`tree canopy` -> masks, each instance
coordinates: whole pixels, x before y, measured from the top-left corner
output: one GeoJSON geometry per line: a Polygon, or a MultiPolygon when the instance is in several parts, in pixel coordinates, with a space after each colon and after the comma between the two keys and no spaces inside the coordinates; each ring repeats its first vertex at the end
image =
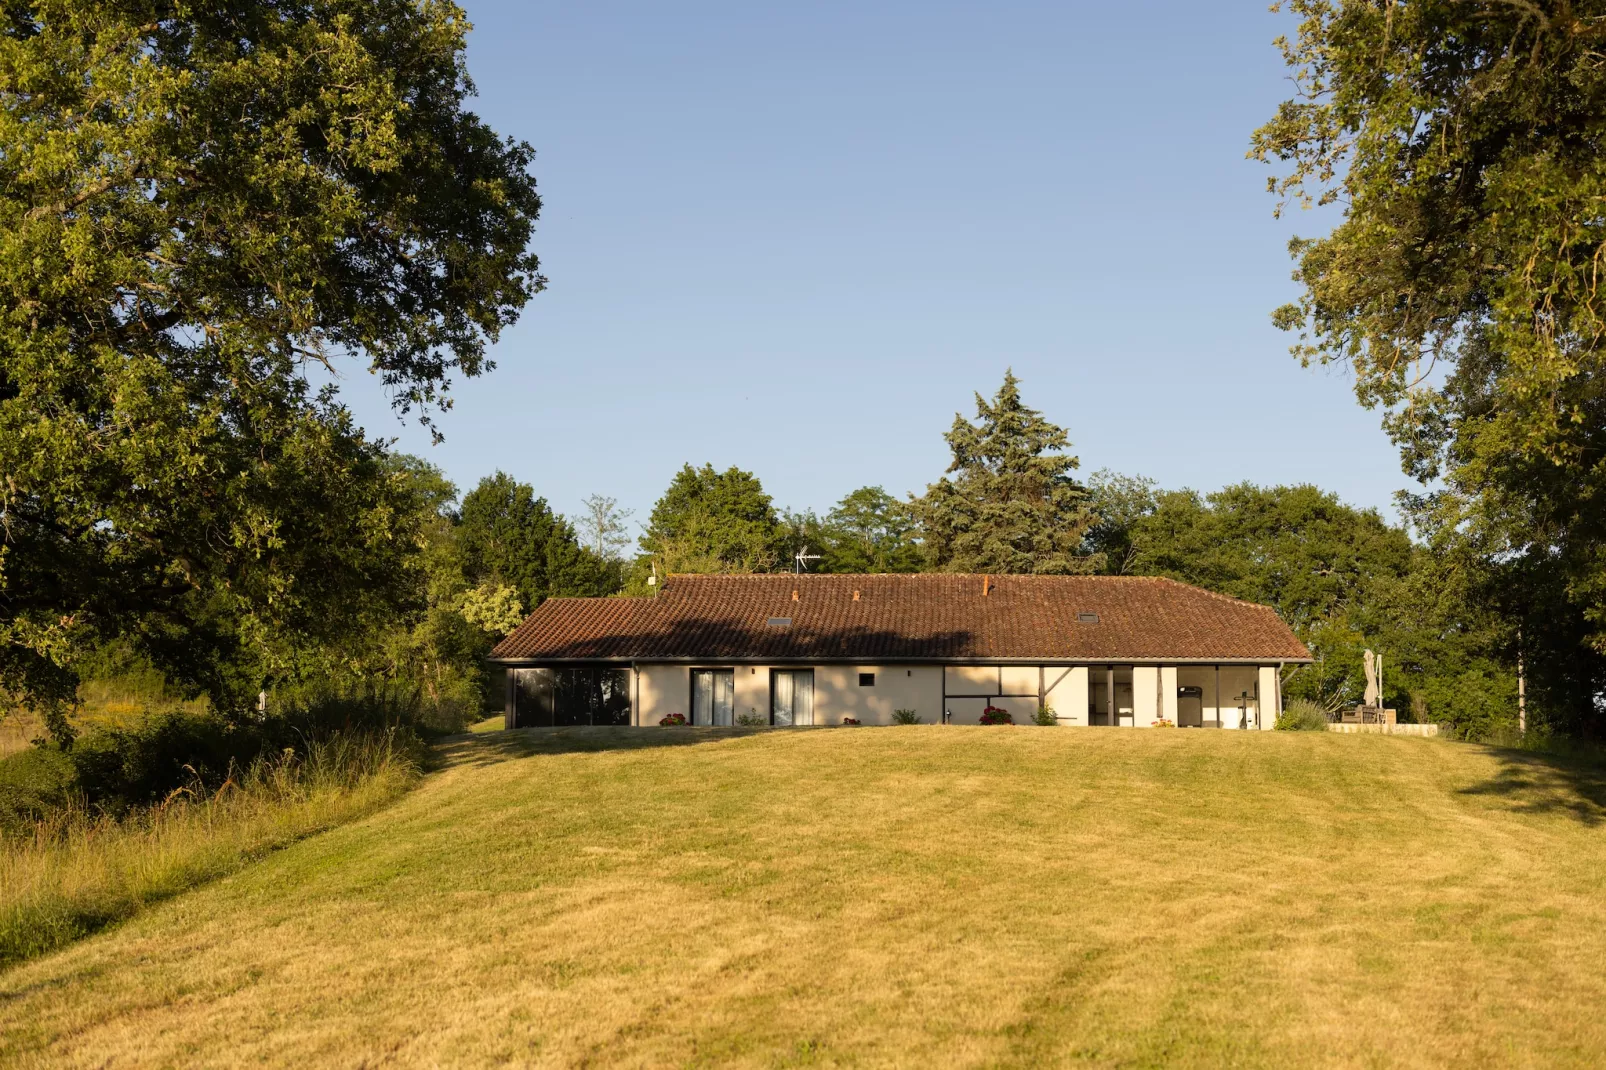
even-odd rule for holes
{"type": "Polygon", "coordinates": [[[1080,462],[1064,452],[1069,446],[1068,433],[1022,403],[1018,381],[1010,370],[991,403],[976,394],[977,424],[968,423],[960,414],[945,437],[953,454],[947,473],[913,503],[929,560],[938,569],[957,572],[1037,573],[1088,573],[1098,567],[1098,560],[1082,553],[1084,536],[1095,521],[1085,490],[1071,475],[1080,462]]]}
{"type": "Polygon", "coordinates": [[[472,582],[506,585],[517,591],[525,609],[533,609],[548,597],[563,595],[597,596],[615,593],[620,581],[616,568],[580,544],[571,525],[534,494],[533,488],[500,471],[484,479],[463,498],[456,532],[466,571],[472,582]]]}
{"type": "Polygon", "coordinates": [[[653,508],[639,546],[661,573],[760,572],[774,569],[782,560],[789,539],[770,498],[754,474],[733,467],[721,472],[708,463],[697,469],[686,463],[653,508]]]}
{"type": "Polygon", "coordinates": [[[844,573],[892,573],[921,571],[924,557],[918,539],[918,527],[910,507],[878,486],[861,487],[842,498],[829,512],[821,525],[821,547],[823,551],[825,571],[844,573]]]}
{"type": "Polygon", "coordinates": [[[1291,243],[1303,296],[1275,314],[1279,326],[1301,333],[1293,351],[1303,360],[1347,365],[1362,403],[1385,408],[1385,424],[1425,492],[1410,501],[1413,518],[1431,540],[1460,546],[1486,573],[1483,596],[1506,607],[1508,649],[1515,649],[1519,624],[1529,662],[1558,672],[1543,687],[1560,719],[1597,719],[1596,700],[1606,683],[1606,409],[1602,408],[1606,311],[1598,296],[1606,227],[1599,209],[1606,183],[1598,132],[1606,118],[1606,3],[1474,3],[1440,0],[1404,4],[1337,0],[1290,0],[1299,31],[1281,44],[1298,91],[1254,137],[1252,156],[1286,165],[1269,183],[1288,202],[1340,205],[1343,217],[1327,236],[1291,243]]]}
{"type": "Polygon", "coordinates": [[[155,0],[35,0],[9,5],[0,32],[0,674],[6,688],[34,701],[71,695],[73,659],[114,633],[134,641],[176,679],[210,692],[219,707],[234,707],[255,682],[224,678],[246,650],[269,666],[288,662],[285,646],[334,637],[392,587],[397,555],[411,548],[401,478],[328,392],[312,392],[305,370],[356,359],[377,374],[403,412],[443,405],[451,377],[487,371],[486,346],[543,284],[527,245],[539,208],[527,146],[502,140],[463,105],[473,90],[462,61],[467,22],[454,3],[233,0],[198,8],[155,0]]]}

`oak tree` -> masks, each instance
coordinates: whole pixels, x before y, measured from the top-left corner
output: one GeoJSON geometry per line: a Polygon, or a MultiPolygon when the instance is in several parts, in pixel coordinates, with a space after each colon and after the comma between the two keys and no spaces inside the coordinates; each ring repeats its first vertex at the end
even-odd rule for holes
{"type": "Polygon", "coordinates": [[[464,105],[473,91],[463,60],[467,23],[460,8],[444,0],[228,0],[203,5],[173,0],[19,0],[0,22],[0,687],[33,702],[70,699],[75,656],[113,634],[130,639],[174,677],[232,708],[261,681],[232,678],[227,666],[256,661],[246,677],[285,664],[293,646],[335,637],[383,600],[415,538],[402,519],[406,489],[380,447],[354,427],[332,390],[313,390],[307,375],[363,366],[385,385],[400,410],[424,414],[444,404],[451,378],[488,371],[487,347],[543,283],[527,245],[539,210],[528,146],[501,139],[464,105]]]}

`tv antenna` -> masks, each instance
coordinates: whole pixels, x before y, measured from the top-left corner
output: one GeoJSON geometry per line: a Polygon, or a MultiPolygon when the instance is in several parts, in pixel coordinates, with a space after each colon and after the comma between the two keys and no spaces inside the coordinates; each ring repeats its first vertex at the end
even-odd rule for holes
{"type": "Polygon", "coordinates": [[[809,561],[817,561],[821,559],[821,555],[815,554],[810,554],[806,545],[795,555],[795,575],[807,570],[809,561]]]}

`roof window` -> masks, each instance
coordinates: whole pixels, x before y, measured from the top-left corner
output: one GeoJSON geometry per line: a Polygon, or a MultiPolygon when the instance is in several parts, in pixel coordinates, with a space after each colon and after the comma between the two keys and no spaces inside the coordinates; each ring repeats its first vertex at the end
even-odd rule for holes
{"type": "Polygon", "coordinates": [[[1077,614],[1077,619],[1079,623],[1098,623],[1100,619],[1098,614],[1094,612],[1082,612],[1077,614]]]}
{"type": "Polygon", "coordinates": [[[789,627],[792,623],[792,617],[778,617],[772,616],[767,619],[767,625],[773,627],[789,627]]]}

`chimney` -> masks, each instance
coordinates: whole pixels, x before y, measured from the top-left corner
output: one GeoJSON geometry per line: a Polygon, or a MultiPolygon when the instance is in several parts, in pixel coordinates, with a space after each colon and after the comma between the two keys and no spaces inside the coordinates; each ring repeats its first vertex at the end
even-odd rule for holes
{"type": "Polygon", "coordinates": [[[860,601],[860,589],[853,589],[852,600],[856,602],[860,601]]]}
{"type": "Polygon", "coordinates": [[[796,602],[799,601],[799,594],[797,589],[793,589],[791,596],[792,601],[796,602]]]}
{"type": "Polygon", "coordinates": [[[990,575],[984,575],[982,596],[985,597],[989,595],[992,585],[990,575]]]}

